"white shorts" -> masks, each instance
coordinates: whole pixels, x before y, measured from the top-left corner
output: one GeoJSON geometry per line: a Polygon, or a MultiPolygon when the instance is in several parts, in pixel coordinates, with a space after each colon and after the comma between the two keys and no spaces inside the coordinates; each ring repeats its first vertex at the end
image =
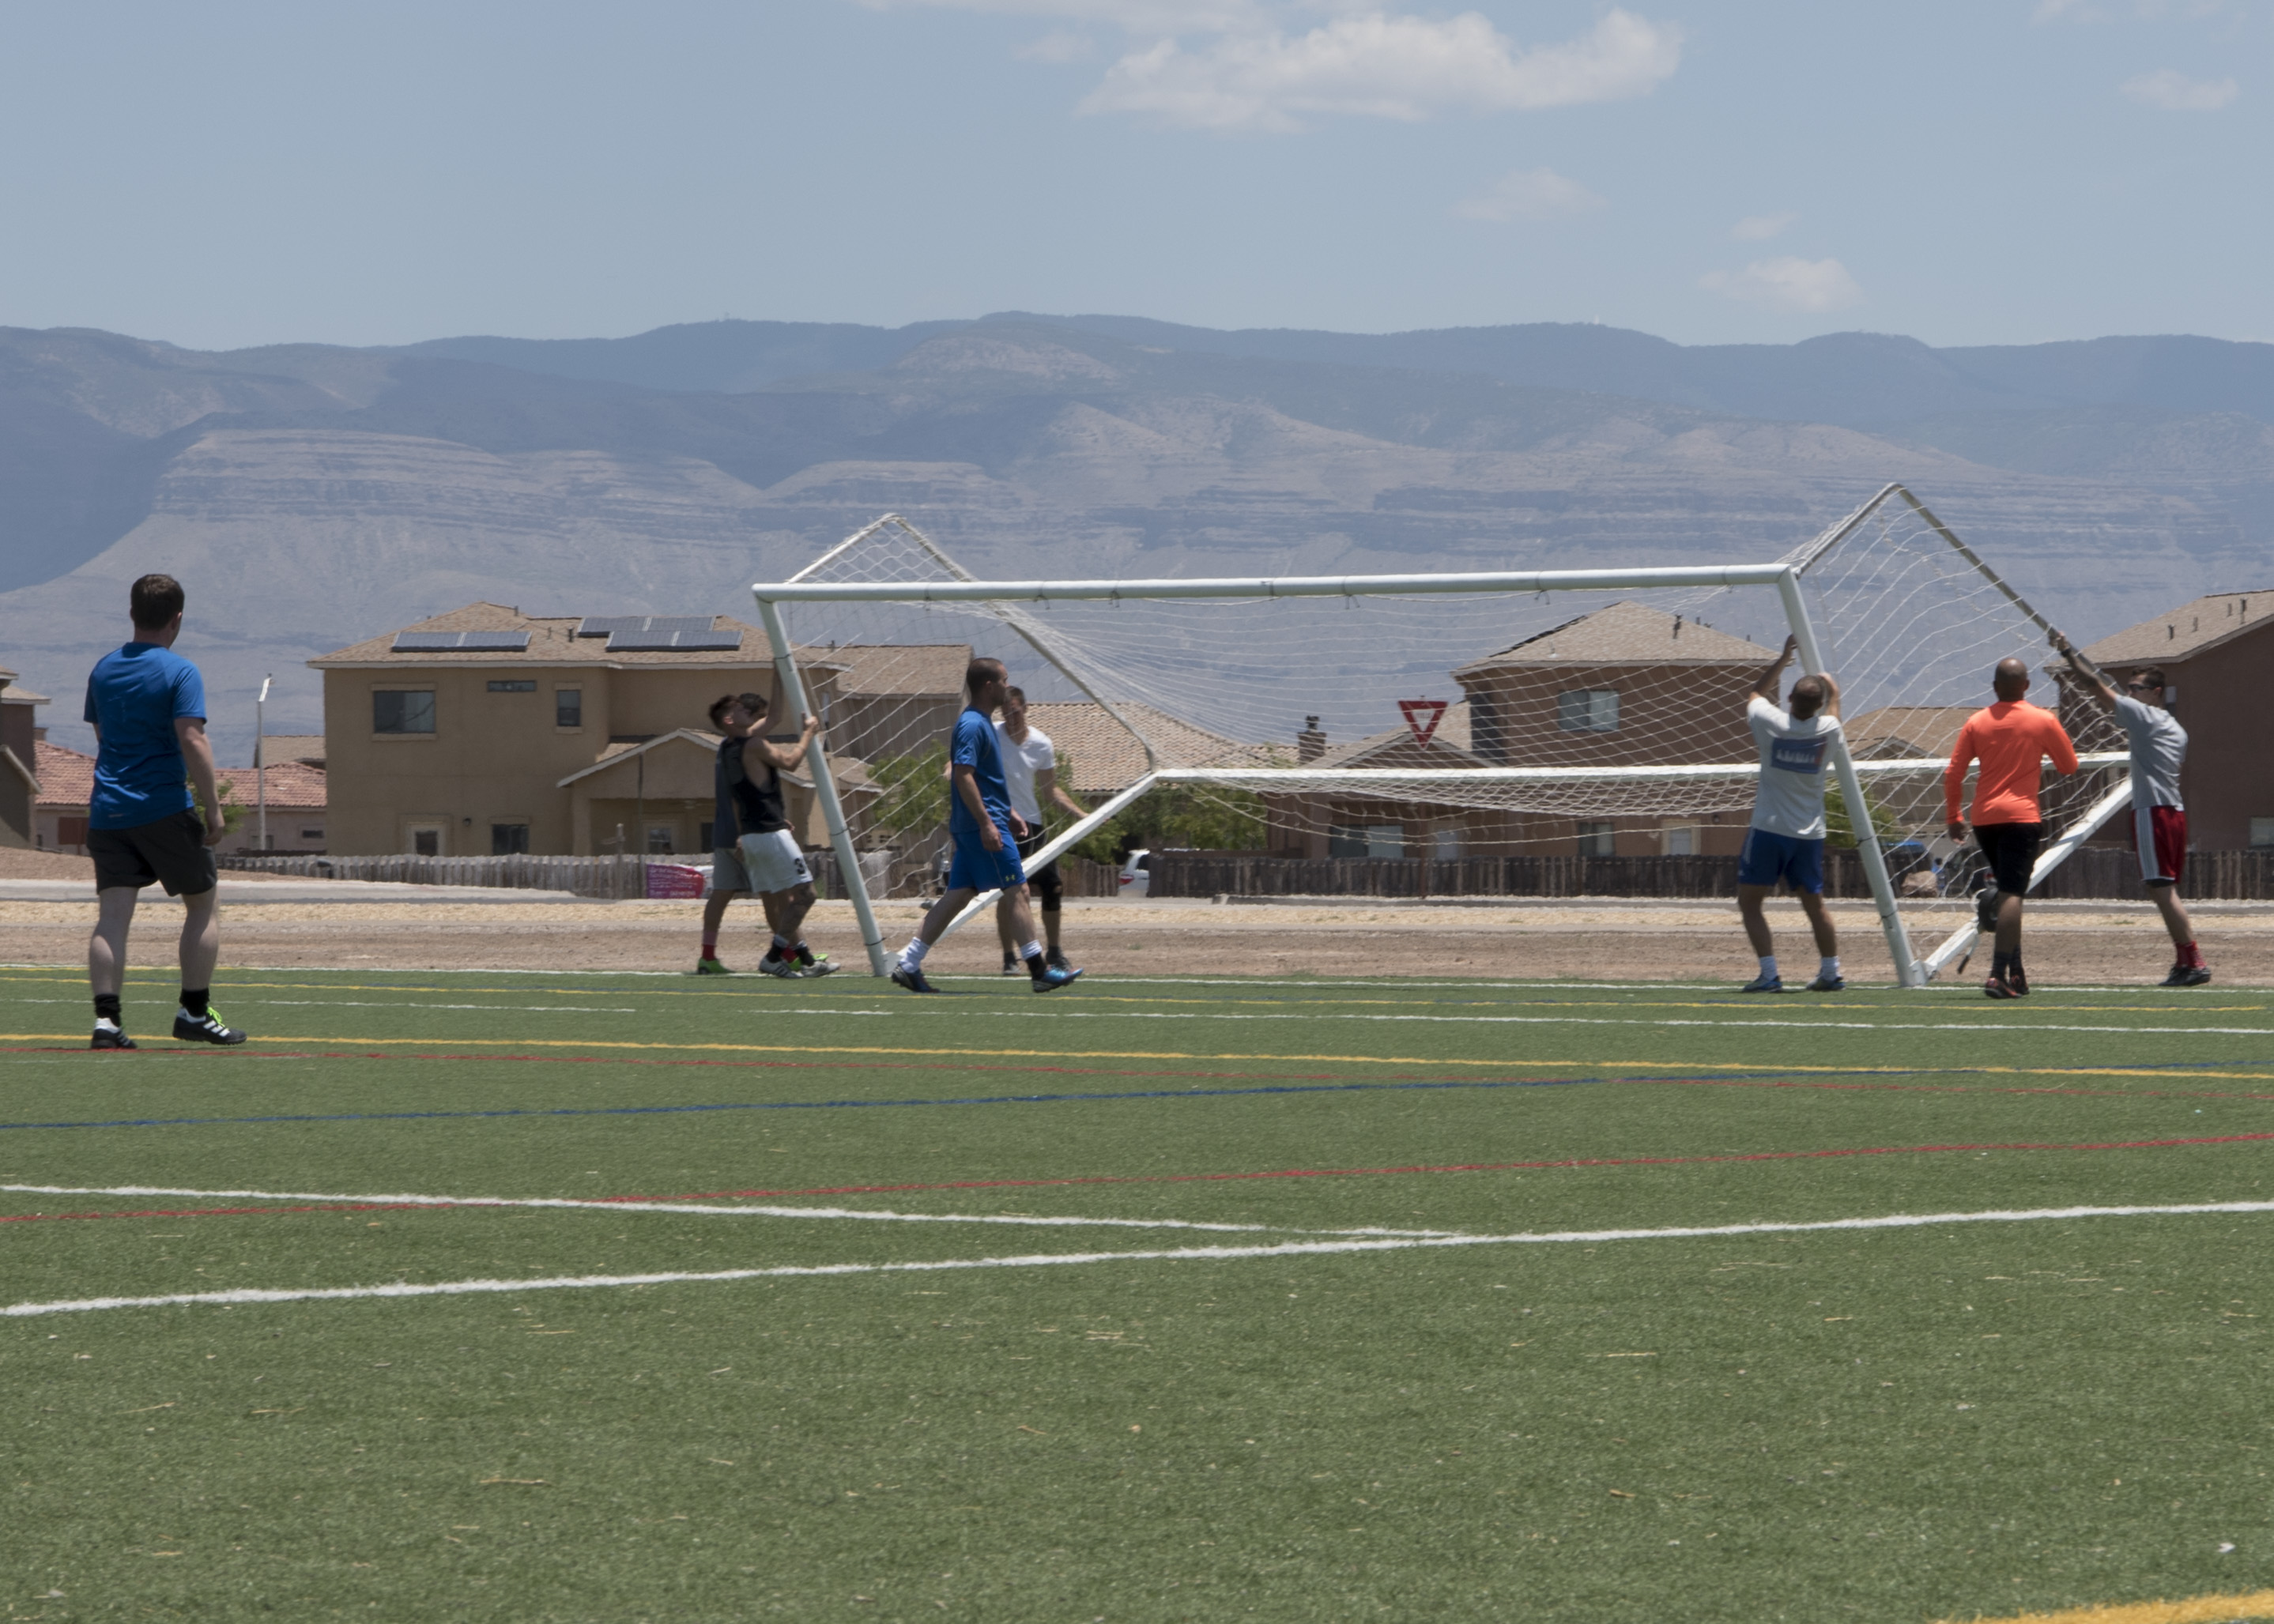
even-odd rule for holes
{"type": "Polygon", "coordinates": [[[742,835],[738,846],[714,850],[712,888],[713,894],[748,891],[769,894],[810,883],[812,876],[794,835],[787,830],[742,835]]]}

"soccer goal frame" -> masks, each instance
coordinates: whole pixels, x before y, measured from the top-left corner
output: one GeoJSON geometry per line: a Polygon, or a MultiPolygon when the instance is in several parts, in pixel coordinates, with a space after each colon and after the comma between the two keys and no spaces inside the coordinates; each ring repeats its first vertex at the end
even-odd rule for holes
{"type": "MultiPolygon", "coordinates": [[[[861,529],[787,581],[755,583],[750,590],[772,654],[779,696],[799,715],[810,709],[782,611],[786,604],[1019,605],[1105,601],[1318,598],[1743,588],[1774,593],[1805,675],[1827,669],[1803,590],[1804,571],[1893,504],[1901,504],[2051,641],[2055,629],[1902,485],[1891,483],[1800,550],[1770,563],[1658,568],[1254,578],[989,581],[975,577],[903,516],[889,513],[861,529]],[[887,529],[896,530],[939,568],[943,579],[921,582],[832,581],[815,578],[838,559],[887,529]]],[[[1157,786],[1185,782],[1257,791],[1316,785],[1322,774],[1302,768],[1163,766],[1144,731],[1054,650],[1029,618],[1013,611],[998,622],[1131,733],[1144,752],[1148,769],[1137,780],[1054,836],[1028,860],[1035,868],[1060,855],[1157,786]]],[[[1922,771],[1919,760],[1856,761],[1843,733],[1834,735],[1827,753],[1856,838],[1856,849],[1899,986],[1920,989],[1972,945],[1976,934],[1970,921],[1923,956],[1916,951],[1901,911],[1864,782],[1866,777],[1922,771]]],[[[1758,762],[1659,766],[1336,771],[1332,781],[1359,793],[1373,784],[1414,787],[1574,780],[1728,779],[1758,778],[1758,762]]],[[[873,974],[886,975],[891,963],[823,741],[808,756],[816,795],[873,974]]],[[[2037,859],[2032,890],[2130,801],[2128,777],[2096,801],[2037,859]]],[[[967,922],[1000,894],[990,891],[974,899],[950,929],[967,922]]],[[[2122,753],[2082,756],[2081,766],[2112,767],[2127,761],[2122,753]]]]}

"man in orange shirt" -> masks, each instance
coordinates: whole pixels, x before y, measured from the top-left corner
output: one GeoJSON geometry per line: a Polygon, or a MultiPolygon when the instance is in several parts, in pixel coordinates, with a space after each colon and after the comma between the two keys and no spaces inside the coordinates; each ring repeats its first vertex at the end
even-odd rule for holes
{"type": "Polygon", "coordinates": [[[2000,999],[2025,996],[2029,990],[2020,956],[2022,906],[2040,845],[2044,823],[2038,800],[2043,757],[2050,756],[2059,774],[2076,772],[2079,763],[2073,745],[2054,713],[2025,702],[2030,675],[2023,661],[2010,657],[1999,662],[1992,678],[1997,702],[1970,717],[1959,734],[1944,777],[1948,836],[1962,844],[1969,830],[1959,814],[1964,778],[1970,765],[1978,759],[1981,766],[1972,808],[1973,835],[1994,876],[1995,930],[1993,967],[1984,987],[1985,996],[2000,999]]]}

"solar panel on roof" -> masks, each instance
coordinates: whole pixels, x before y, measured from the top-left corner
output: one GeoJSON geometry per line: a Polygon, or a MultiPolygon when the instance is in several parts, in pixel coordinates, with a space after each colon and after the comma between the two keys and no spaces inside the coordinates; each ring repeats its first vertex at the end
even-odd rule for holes
{"type": "Polygon", "coordinates": [[[674,633],[710,633],[713,616],[596,616],[584,618],[575,635],[578,637],[611,637],[627,634],[663,635],[674,633]]]}
{"type": "Polygon", "coordinates": [[[473,651],[525,651],[531,635],[527,631],[473,630],[455,632],[403,632],[396,635],[391,652],[473,651]]]}
{"type": "Polygon", "coordinates": [[[618,631],[611,635],[606,645],[606,652],[718,650],[736,650],[741,647],[742,636],[738,631],[712,631],[705,624],[702,629],[670,630],[618,631]]]}

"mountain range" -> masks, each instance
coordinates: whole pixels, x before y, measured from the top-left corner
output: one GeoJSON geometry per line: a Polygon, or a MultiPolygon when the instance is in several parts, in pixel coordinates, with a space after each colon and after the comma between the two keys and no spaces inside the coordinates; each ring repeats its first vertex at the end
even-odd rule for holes
{"type": "MultiPolygon", "coordinates": [[[[386,350],[288,344],[214,354],[92,330],[0,330],[0,662],[59,701],[44,718],[68,741],[87,665],[123,635],[124,583],[151,568],[182,576],[192,604],[182,648],[205,666],[224,755],[249,752],[252,690],[273,670],[272,731],[320,728],[321,696],[307,657],[477,598],[542,613],[748,613],[749,582],[781,576],[882,510],[902,511],[980,573],[1003,575],[1359,572],[1772,559],[1890,479],[1904,479],[2081,643],[2207,590],[2261,586],[2274,530],[2274,346],[2177,336],[1939,350],[1901,337],[1841,333],[1789,346],[1690,347],[1598,325],[1532,325],[1377,335],[1186,327],[1132,317],[1008,314],[897,327],[724,320],[598,340],[448,339],[386,350]]],[[[1344,735],[1378,718],[1329,718],[1344,735]]]]}

